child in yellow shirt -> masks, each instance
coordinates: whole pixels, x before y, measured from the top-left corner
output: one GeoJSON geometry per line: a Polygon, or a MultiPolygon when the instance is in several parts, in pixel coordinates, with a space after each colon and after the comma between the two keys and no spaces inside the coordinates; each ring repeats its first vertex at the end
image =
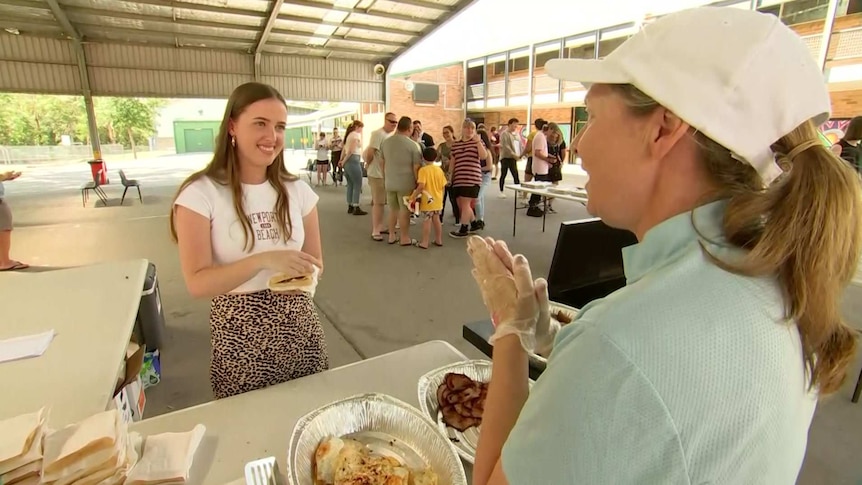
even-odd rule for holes
{"type": "Polygon", "coordinates": [[[424,163],[418,172],[417,186],[410,198],[411,206],[415,201],[419,201],[419,209],[423,216],[422,239],[415,246],[428,250],[432,225],[434,229],[434,246],[442,246],[442,227],[441,212],[443,208],[444,193],[447,182],[446,177],[442,169],[433,163],[437,158],[437,152],[432,146],[423,150],[424,163]]]}

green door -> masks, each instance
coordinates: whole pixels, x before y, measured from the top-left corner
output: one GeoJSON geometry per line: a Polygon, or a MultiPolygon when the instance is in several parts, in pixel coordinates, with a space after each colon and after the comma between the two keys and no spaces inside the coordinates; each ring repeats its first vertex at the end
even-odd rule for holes
{"type": "Polygon", "coordinates": [[[200,128],[198,129],[185,129],[184,132],[185,148],[187,153],[200,152],[212,152],[214,149],[214,141],[213,130],[208,128],[200,128]]]}

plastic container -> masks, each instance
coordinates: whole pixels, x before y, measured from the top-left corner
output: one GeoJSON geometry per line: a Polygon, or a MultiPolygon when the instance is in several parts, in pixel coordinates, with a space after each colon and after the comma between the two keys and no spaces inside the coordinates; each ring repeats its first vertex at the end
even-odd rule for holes
{"type": "Polygon", "coordinates": [[[149,263],[143,289],[137,317],[136,325],[138,328],[143,342],[148,352],[152,352],[161,348],[164,342],[165,322],[161,301],[157,276],[156,267],[153,263],[149,263]]]}
{"type": "Polygon", "coordinates": [[[88,161],[90,167],[93,180],[96,181],[98,175],[99,177],[98,181],[99,185],[103,185],[108,184],[107,169],[105,161],[101,159],[97,159],[88,161]]]}

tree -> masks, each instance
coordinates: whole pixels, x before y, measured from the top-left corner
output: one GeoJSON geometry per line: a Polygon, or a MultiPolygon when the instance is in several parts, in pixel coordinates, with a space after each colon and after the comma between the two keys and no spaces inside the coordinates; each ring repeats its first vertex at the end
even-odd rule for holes
{"type": "MultiPolygon", "coordinates": [[[[71,137],[73,142],[91,143],[87,120],[87,114],[83,98],[78,96],[58,96],[0,93],[0,145],[55,145],[61,143],[64,135],[71,137]]],[[[97,98],[93,100],[100,140],[112,143],[122,143],[136,151],[136,144],[146,141],[153,133],[158,109],[164,104],[163,100],[151,99],[143,100],[131,98],[97,98]]]]}
{"type": "Polygon", "coordinates": [[[136,142],[144,141],[155,132],[155,124],[158,107],[162,104],[162,100],[143,100],[135,98],[111,98],[110,102],[111,110],[111,126],[118,138],[127,141],[130,145],[136,159],[137,155],[136,142]]]}

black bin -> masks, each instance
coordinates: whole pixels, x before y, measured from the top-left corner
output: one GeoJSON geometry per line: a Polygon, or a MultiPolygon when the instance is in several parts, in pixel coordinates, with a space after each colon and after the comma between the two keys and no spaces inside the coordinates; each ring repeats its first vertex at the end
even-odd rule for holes
{"type": "Polygon", "coordinates": [[[164,342],[165,322],[157,278],[156,266],[149,262],[137,316],[136,323],[137,330],[148,352],[151,352],[161,348],[164,342]]]}

